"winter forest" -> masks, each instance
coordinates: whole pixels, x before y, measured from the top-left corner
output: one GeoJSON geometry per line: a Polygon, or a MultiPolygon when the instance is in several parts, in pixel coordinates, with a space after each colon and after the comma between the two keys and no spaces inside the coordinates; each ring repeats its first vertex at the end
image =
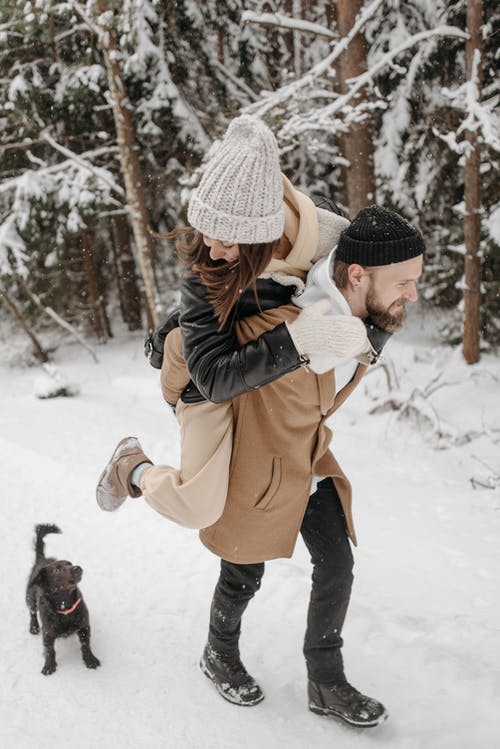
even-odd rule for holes
{"type": "Polygon", "coordinates": [[[185,208],[199,168],[213,143],[237,113],[250,112],[262,116],[278,136],[286,176],[315,199],[333,199],[349,217],[372,201],[400,211],[421,229],[427,241],[426,273],[422,289],[423,303],[448,311],[442,339],[455,345],[462,340],[465,324],[465,357],[470,362],[499,340],[500,215],[498,205],[498,7],[496,2],[436,2],[285,0],[281,2],[228,0],[143,0],[68,2],[0,2],[1,83],[0,262],[2,314],[11,314],[37,341],[56,314],[94,341],[105,342],[113,333],[114,319],[121,315],[130,331],[156,325],[171,303],[178,277],[174,244],[153,239],[147,227],[163,233],[185,223],[185,208]]]}
{"type": "Polygon", "coordinates": [[[136,432],[155,461],[179,461],[179,434],[175,418],[162,401],[157,374],[143,357],[143,340],[177,304],[180,271],[174,240],[162,236],[186,224],[189,196],[231,119],[244,112],[260,116],[276,135],[284,174],[319,206],[334,206],[348,219],[373,202],[399,212],[423,233],[427,249],[417,308],[332,426],[337,454],[353,486],[361,544],[356,552],[358,573],[344,642],[352,674],[361,687],[388,703],[391,717],[374,738],[389,749],[490,749],[498,741],[500,685],[498,650],[498,522],[500,506],[500,198],[499,194],[500,138],[500,4],[489,0],[0,0],[0,437],[5,498],[2,598],[9,603],[1,649],[6,668],[1,693],[0,740],[6,748],[120,746],[124,749],[249,749],[368,748],[374,737],[307,714],[301,651],[311,564],[304,548],[267,571],[261,599],[249,615],[244,653],[266,686],[266,702],[250,711],[225,704],[202,680],[198,667],[218,561],[200,546],[195,533],[168,523],[133,501],[111,517],[95,506],[95,479],[119,438],[136,432]],[[92,674],[82,666],[75,641],[58,644],[58,673],[41,677],[42,644],[29,634],[24,588],[32,559],[33,526],[55,521],[64,533],[46,540],[52,554],[83,564],[82,584],[91,614],[95,649],[104,666],[92,674]]]}

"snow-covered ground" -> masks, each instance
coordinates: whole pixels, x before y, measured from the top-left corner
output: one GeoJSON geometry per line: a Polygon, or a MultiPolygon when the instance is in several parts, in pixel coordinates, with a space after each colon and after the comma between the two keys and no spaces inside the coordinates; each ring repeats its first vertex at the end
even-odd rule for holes
{"type": "Polygon", "coordinates": [[[417,406],[402,419],[395,410],[368,416],[367,411],[386,396],[384,369],[370,375],[333,419],[334,451],[353,484],[358,537],[355,585],[345,630],[345,662],[351,683],[386,703],[391,717],[383,726],[363,732],[311,714],[306,708],[305,669],[301,652],[311,568],[301,539],[292,559],[269,562],[261,591],[245,614],[242,642],[243,660],[265,690],[266,700],[254,708],[239,708],[221,700],[197,665],[206,637],[209,605],[219,563],[198,541],[196,533],[170,524],[139,500],[130,500],[115,514],[100,512],[94,498],[96,478],[120,437],[136,433],[151,457],[160,462],[178,461],[178,433],[174,416],[161,400],[157,374],[142,356],[142,337],[122,334],[98,350],[98,365],[78,343],[67,341],[53,358],[62,375],[81,389],[77,397],[40,400],[40,367],[22,368],[15,364],[25,343],[0,329],[0,456],[3,505],[1,678],[0,741],[4,749],[83,749],[112,746],[124,749],[354,748],[380,746],[389,749],[491,749],[499,745],[500,723],[499,571],[500,469],[500,359],[486,355],[474,368],[463,365],[458,352],[439,346],[427,332],[433,321],[420,315],[386,347],[399,379],[399,396],[417,406]],[[24,597],[26,579],[33,560],[33,527],[40,522],[56,522],[64,533],[46,537],[47,552],[83,565],[82,589],[91,614],[94,653],[103,661],[97,672],[84,668],[76,637],[56,642],[58,671],[42,677],[42,638],[30,635],[24,597]],[[413,390],[432,383],[443,384],[425,399],[413,390]]]}

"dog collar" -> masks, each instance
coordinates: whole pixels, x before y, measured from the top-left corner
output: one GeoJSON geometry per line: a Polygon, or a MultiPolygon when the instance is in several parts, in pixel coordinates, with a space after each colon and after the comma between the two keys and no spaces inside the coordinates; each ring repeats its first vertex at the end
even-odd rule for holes
{"type": "Polygon", "coordinates": [[[57,610],[57,613],[61,615],[68,615],[74,612],[75,610],[81,602],[81,597],[77,599],[77,600],[71,608],[64,610],[57,610]]]}

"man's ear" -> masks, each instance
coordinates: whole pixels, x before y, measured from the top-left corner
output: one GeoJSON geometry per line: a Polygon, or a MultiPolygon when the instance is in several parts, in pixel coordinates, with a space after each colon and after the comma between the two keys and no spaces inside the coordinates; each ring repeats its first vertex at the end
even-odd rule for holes
{"type": "Polygon", "coordinates": [[[360,264],[353,263],[348,266],[348,276],[349,282],[354,289],[358,289],[361,285],[362,279],[364,275],[364,269],[360,264]]]}

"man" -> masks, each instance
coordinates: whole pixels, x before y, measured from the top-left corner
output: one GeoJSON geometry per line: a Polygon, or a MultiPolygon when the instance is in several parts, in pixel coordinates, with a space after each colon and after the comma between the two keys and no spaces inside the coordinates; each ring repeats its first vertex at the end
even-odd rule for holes
{"type": "MultiPolygon", "coordinates": [[[[361,694],[349,684],[343,670],[341,634],[351,592],[353,559],[347,536],[356,544],[352,515],[350,485],[328,449],[331,434],[323,422],[345,401],[365,372],[366,366],[353,361],[331,373],[315,375],[304,368],[256,391],[242,395],[233,401],[235,428],[229,490],[224,512],[216,523],[200,532],[201,541],[221,559],[221,572],[212,601],[208,640],[200,666],[224,698],[241,705],[254,705],[263,699],[263,692],[244,667],[239,656],[239,640],[242,616],[251,598],[259,589],[266,559],[291,556],[299,531],[309,551],[314,568],[304,648],[308,674],[309,709],[318,714],[335,716],[354,726],[375,726],[388,716],[383,704],[361,694]],[[311,476],[321,477],[307,501],[311,476]]],[[[421,234],[397,214],[375,205],[361,211],[342,234],[335,252],[309,270],[306,291],[294,301],[302,306],[327,297],[333,312],[370,320],[390,334],[403,325],[406,303],[417,299],[416,283],[422,272],[424,244],[421,234]]],[[[273,310],[267,324],[276,325],[276,312],[284,315],[293,341],[300,352],[300,341],[295,339],[291,315],[293,308],[273,310]]],[[[240,343],[262,333],[262,315],[240,335],[240,343]]]]}
{"type": "MultiPolygon", "coordinates": [[[[316,713],[335,716],[354,726],[375,726],[388,716],[383,704],[358,692],[346,679],[341,652],[342,630],[351,592],[353,558],[348,539],[356,543],[352,514],[350,485],[328,448],[332,436],[324,421],[344,402],[367,370],[363,340],[355,355],[353,351],[332,374],[329,356],[322,367],[321,355],[309,356],[310,365],[295,370],[262,387],[245,392],[232,400],[234,427],[227,497],[221,516],[199,534],[204,545],[221,558],[221,573],[212,600],[208,641],[199,665],[224,698],[238,705],[255,705],[263,699],[263,691],[239,660],[239,642],[242,614],[260,586],[266,560],[292,556],[299,531],[311,555],[313,578],[304,648],[308,674],[309,708],[316,713]],[[363,364],[351,357],[359,354],[363,364]]],[[[361,319],[371,328],[369,340],[392,333],[402,325],[406,303],[417,299],[416,283],[422,271],[423,239],[419,232],[396,213],[374,205],[361,211],[341,234],[336,250],[309,269],[305,291],[294,299],[295,303],[262,310],[260,314],[240,319],[235,326],[239,346],[284,322],[296,350],[307,358],[307,351],[316,350],[317,315],[299,315],[299,307],[314,309],[318,301],[329,309],[332,321],[361,319]]],[[[112,490],[113,507],[121,504],[132,486],[149,501],[146,478],[157,471],[135,441],[122,456],[111,458],[107,491],[112,490]],[[134,481],[133,472],[138,468],[143,471],[140,483],[134,481]]],[[[168,400],[176,403],[183,386],[168,400]]],[[[177,331],[177,355],[182,361],[177,331]]],[[[191,405],[193,414],[199,406],[191,405]]],[[[159,505],[154,508],[167,514],[159,505]]],[[[174,360],[174,349],[168,355],[174,360]]]]}

